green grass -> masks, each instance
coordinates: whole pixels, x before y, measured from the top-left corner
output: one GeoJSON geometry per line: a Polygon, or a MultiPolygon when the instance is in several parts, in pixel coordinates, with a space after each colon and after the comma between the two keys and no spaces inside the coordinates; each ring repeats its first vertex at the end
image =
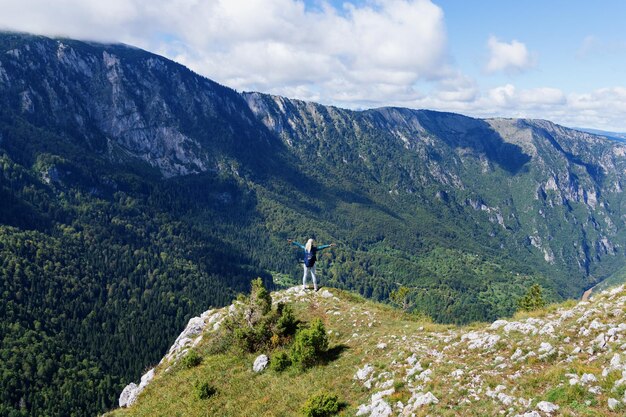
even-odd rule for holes
{"type": "MultiPolygon", "coordinates": [[[[374,366],[374,376],[389,372],[380,382],[390,379],[395,392],[385,399],[390,404],[407,403],[419,385],[424,392],[431,392],[441,401],[437,404],[414,410],[417,417],[437,415],[442,417],[499,415],[500,410],[507,408],[497,400],[486,396],[486,391],[504,384],[506,395],[533,400],[529,410],[515,403],[516,412],[528,411],[544,400],[558,404],[562,416],[592,416],[611,417],[619,415],[608,410],[607,398],[621,398],[624,390],[610,391],[615,381],[621,376],[614,372],[605,377],[600,377],[603,365],[599,359],[589,363],[583,356],[566,363],[563,356],[554,355],[543,361],[534,356],[524,361],[514,362],[505,359],[506,369],[499,368],[495,356],[510,358],[518,346],[525,352],[536,350],[545,337],[512,333],[489,351],[469,351],[460,336],[471,331],[484,332],[487,323],[474,323],[470,326],[457,327],[416,320],[414,316],[381,304],[369,301],[340,290],[330,289],[339,299],[321,297],[319,293],[310,292],[302,299],[291,304],[297,318],[309,324],[315,318],[321,319],[329,332],[330,350],[334,353],[321,364],[304,371],[291,367],[280,373],[269,369],[257,375],[251,370],[256,354],[209,354],[210,335],[205,336],[196,349],[203,359],[199,365],[190,369],[175,365],[167,372],[164,365],[157,369],[155,380],[141,395],[137,403],[129,409],[114,410],[109,417],[138,416],[300,416],[305,403],[313,396],[323,392],[336,396],[342,404],[338,416],[355,416],[359,405],[368,403],[372,394],[381,391],[381,387],[366,388],[353,377],[366,363],[374,366]],[[588,387],[569,384],[568,373],[579,375],[590,372],[597,376],[602,393],[598,395],[589,394],[588,387]],[[413,376],[407,379],[407,357],[415,354],[423,369],[432,370],[432,380],[420,382],[413,376]],[[207,399],[199,400],[195,386],[207,381],[215,391],[207,399]],[[472,378],[481,374],[479,398],[466,403],[462,400],[471,397],[472,378]],[[459,377],[450,376],[458,368],[466,371],[459,377]],[[433,355],[433,351],[444,352],[443,358],[433,355]],[[381,342],[388,344],[383,350],[376,346],[381,342]],[[508,378],[517,373],[517,379],[508,378]]],[[[516,319],[556,317],[558,309],[575,307],[571,301],[560,305],[550,305],[541,310],[517,315],[516,319]]],[[[285,348],[264,352],[271,357],[285,348]]],[[[562,343],[562,338],[549,339],[554,344],[562,343]]],[[[564,344],[565,351],[572,347],[564,344]]]]}
{"type": "MultiPolygon", "coordinates": [[[[345,314],[341,316],[327,314],[320,297],[311,301],[295,303],[294,308],[297,317],[309,322],[316,317],[322,318],[330,332],[330,352],[339,352],[334,359],[305,371],[298,371],[292,367],[280,373],[269,370],[256,374],[251,369],[256,354],[228,354],[210,355],[204,353],[208,344],[205,339],[196,349],[203,354],[203,361],[191,370],[174,366],[169,372],[158,368],[157,375],[158,383],[149,384],[134,407],[112,411],[111,416],[289,416],[300,415],[302,407],[309,398],[322,389],[337,396],[345,405],[338,415],[343,416],[355,415],[357,405],[366,401],[371,394],[353,381],[354,372],[366,363],[374,363],[377,369],[384,369],[388,364],[388,358],[381,357],[375,346],[381,338],[390,332],[397,334],[425,326],[443,329],[447,327],[401,319],[410,317],[387,306],[374,303],[342,291],[331,290],[342,299],[333,305],[345,314]],[[369,317],[363,311],[370,311],[375,321],[386,320],[384,327],[379,322],[367,328],[367,336],[351,340],[355,329],[351,319],[365,320],[369,317]],[[206,400],[198,400],[193,387],[206,377],[218,392],[206,400]]],[[[405,390],[400,398],[407,398],[410,394],[405,390]]],[[[273,352],[267,352],[271,358],[273,352]]],[[[363,328],[357,331],[362,334],[363,328]]]]}

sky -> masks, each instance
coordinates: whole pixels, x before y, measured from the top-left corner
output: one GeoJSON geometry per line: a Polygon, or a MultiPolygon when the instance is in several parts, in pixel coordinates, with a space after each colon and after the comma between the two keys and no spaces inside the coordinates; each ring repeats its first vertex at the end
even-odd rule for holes
{"type": "Polygon", "coordinates": [[[547,119],[568,126],[626,132],[626,0],[608,0],[593,2],[582,0],[195,0],[0,0],[0,29],[107,42],[127,43],[170,58],[209,78],[240,91],[258,91],[353,109],[395,106],[456,112],[477,117],[518,117],[547,119]]]}

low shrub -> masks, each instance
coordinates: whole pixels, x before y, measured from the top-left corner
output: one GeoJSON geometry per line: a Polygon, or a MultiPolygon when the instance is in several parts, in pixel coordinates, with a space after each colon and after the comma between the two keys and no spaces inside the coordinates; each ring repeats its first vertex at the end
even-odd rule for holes
{"type": "Polygon", "coordinates": [[[194,350],[190,350],[182,359],[182,365],[186,368],[191,368],[199,365],[202,361],[202,357],[194,350]]]}
{"type": "Polygon", "coordinates": [[[211,397],[217,393],[217,390],[211,385],[207,382],[206,381],[198,383],[195,386],[195,394],[197,399],[203,400],[207,399],[211,397]]]}
{"type": "Polygon", "coordinates": [[[253,353],[262,349],[269,341],[272,335],[271,324],[271,317],[265,317],[261,319],[252,327],[245,324],[238,328],[234,329],[234,335],[235,345],[240,349],[246,352],[253,353]]]}
{"type": "Polygon", "coordinates": [[[305,417],[327,417],[332,416],[338,413],[340,407],[337,395],[333,395],[326,393],[321,393],[308,399],[302,409],[302,412],[305,417]]]}
{"type": "Polygon", "coordinates": [[[328,348],[328,337],[324,325],[320,319],[314,319],[309,328],[299,330],[296,334],[294,342],[291,348],[290,354],[292,362],[302,369],[308,368],[317,363],[323,354],[328,348]]]}
{"type": "Polygon", "coordinates": [[[271,358],[270,365],[271,369],[277,372],[282,372],[291,365],[291,360],[286,352],[278,352],[271,358]]]}

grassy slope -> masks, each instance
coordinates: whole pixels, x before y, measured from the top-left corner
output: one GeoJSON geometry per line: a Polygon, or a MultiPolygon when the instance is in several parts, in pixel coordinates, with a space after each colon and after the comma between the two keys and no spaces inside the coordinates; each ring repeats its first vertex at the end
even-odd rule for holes
{"type": "MultiPolygon", "coordinates": [[[[206,350],[207,333],[197,349],[205,358],[199,367],[187,369],[175,364],[165,373],[166,363],[158,367],[156,377],[131,408],[115,410],[110,416],[295,416],[310,396],[324,390],[337,394],[346,404],[340,416],[356,415],[359,405],[369,404],[371,395],[391,387],[396,391],[383,399],[393,406],[400,400],[406,408],[414,392],[432,392],[440,403],[415,409],[415,415],[464,416],[514,415],[535,409],[538,401],[547,400],[560,406],[560,416],[605,416],[622,415],[607,408],[608,397],[622,399],[624,387],[613,386],[621,376],[621,368],[602,375],[616,352],[623,352],[621,331],[602,348],[596,346],[595,337],[624,321],[626,291],[598,294],[589,303],[572,301],[524,316],[519,315],[510,321],[534,327],[538,334],[524,334],[518,331],[505,332],[503,328],[491,329],[485,324],[457,327],[436,325],[414,319],[386,306],[367,301],[346,292],[332,289],[337,298],[323,298],[322,292],[291,296],[298,317],[307,321],[321,316],[331,334],[331,345],[337,354],[334,360],[303,373],[289,371],[279,374],[269,370],[256,374],[250,369],[256,355],[207,355],[206,350]],[[208,380],[219,392],[208,400],[196,400],[193,390],[194,382],[208,380]],[[353,375],[367,363],[374,367],[370,390],[353,375]],[[592,373],[598,381],[587,385],[570,385],[571,373],[580,377],[585,373],[592,373]],[[423,369],[433,372],[427,379],[421,370],[409,377],[411,365],[406,361],[413,353],[423,369]],[[550,343],[555,350],[543,357],[540,348],[542,342],[550,343]],[[492,347],[479,342],[490,336],[500,337],[492,347]],[[525,355],[534,352],[521,360],[510,359],[518,347],[525,355]],[[547,324],[555,329],[554,335],[538,333],[547,324]],[[593,394],[588,390],[595,386],[601,387],[599,393],[593,394]],[[571,354],[576,346],[582,347],[581,353],[571,354]],[[589,329],[589,334],[580,335],[581,328],[589,329]],[[474,340],[479,340],[478,347],[470,347],[474,340]],[[461,376],[451,373],[462,370],[461,376]]],[[[393,415],[399,415],[400,409],[395,409],[393,415]]]]}

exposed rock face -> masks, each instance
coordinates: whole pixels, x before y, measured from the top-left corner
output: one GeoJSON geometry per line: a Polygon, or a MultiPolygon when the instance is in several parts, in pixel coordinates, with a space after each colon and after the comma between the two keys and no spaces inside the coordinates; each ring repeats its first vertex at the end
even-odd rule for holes
{"type": "Polygon", "coordinates": [[[229,150],[237,150],[233,140],[261,138],[265,146],[267,138],[257,129],[254,133],[249,129],[256,124],[240,96],[235,92],[197,75],[179,65],[158,56],[124,45],[99,45],[67,40],[55,40],[47,38],[13,34],[7,34],[18,46],[10,53],[0,57],[0,102],[5,106],[14,107],[11,102],[19,100],[18,110],[26,117],[39,125],[51,125],[69,132],[91,149],[108,155],[111,160],[124,162],[129,159],[140,159],[158,169],[167,177],[220,169],[229,150]]]}
{"type": "Polygon", "coordinates": [[[218,330],[222,322],[227,315],[235,310],[236,305],[232,304],[230,312],[225,313],[221,310],[217,310],[211,309],[204,312],[199,316],[191,318],[183,331],[178,336],[166,355],[160,362],[177,360],[186,354],[189,348],[196,346],[202,339],[202,335],[205,330],[218,330]]]}
{"type": "Polygon", "coordinates": [[[138,386],[134,383],[130,383],[125,387],[120,396],[118,402],[120,407],[128,407],[132,405],[137,399],[139,395],[152,380],[154,377],[154,368],[143,375],[140,382],[138,386]]]}
{"type": "Polygon", "coordinates": [[[543,412],[549,414],[553,413],[559,410],[560,407],[557,405],[546,401],[542,401],[537,404],[537,409],[538,409],[543,412]]]}
{"type": "Polygon", "coordinates": [[[383,398],[393,394],[395,390],[392,388],[387,390],[376,393],[372,395],[370,400],[370,404],[366,404],[360,405],[358,410],[356,414],[358,416],[381,417],[388,417],[392,415],[393,411],[391,407],[388,402],[383,399],[383,398]]]}
{"type": "Polygon", "coordinates": [[[118,403],[120,407],[127,407],[131,405],[134,401],[136,399],[137,385],[131,382],[125,387],[120,395],[118,403]]]}

